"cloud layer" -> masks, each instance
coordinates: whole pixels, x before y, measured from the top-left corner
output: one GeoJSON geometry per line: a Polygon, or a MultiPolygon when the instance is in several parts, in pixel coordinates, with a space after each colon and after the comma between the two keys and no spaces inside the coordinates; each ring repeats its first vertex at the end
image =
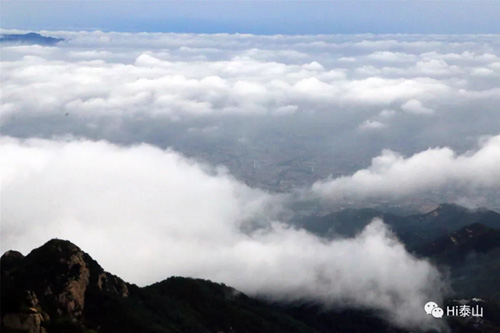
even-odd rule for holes
{"type": "Polygon", "coordinates": [[[491,197],[495,203],[495,198],[500,188],[500,136],[485,138],[477,150],[458,155],[452,150],[446,147],[429,149],[405,158],[401,154],[388,150],[383,151],[381,155],[373,158],[371,164],[368,168],[359,170],[352,175],[319,181],[312,186],[311,191],[319,197],[339,203],[344,203],[348,201],[357,201],[372,202],[380,200],[400,200],[410,197],[425,197],[426,193],[437,191],[447,191],[454,192],[464,200],[468,197],[477,199],[491,197]]]}
{"type": "Polygon", "coordinates": [[[115,116],[178,117],[205,116],[215,114],[277,115],[326,109],[331,113],[346,113],[346,108],[367,106],[377,108],[392,107],[415,115],[448,112],[443,100],[454,101],[457,105],[468,102],[473,96],[482,98],[498,89],[496,83],[500,77],[500,58],[494,53],[494,36],[478,36],[478,41],[472,42],[466,36],[457,41],[421,36],[414,42],[410,36],[385,36],[354,35],[349,41],[343,36],[280,36],[164,34],[88,33],[54,32],[69,40],[54,48],[36,46],[3,46],[4,55],[2,82],[4,90],[2,114],[4,121],[20,112],[38,116],[70,113],[79,117],[115,116]]]}
{"type": "Polygon", "coordinates": [[[215,170],[186,158],[171,150],[163,150],[147,145],[121,147],[104,142],[76,141],[21,140],[4,137],[0,151],[6,167],[2,167],[2,251],[13,248],[25,252],[53,237],[68,239],[85,249],[107,269],[135,283],[146,284],[174,275],[201,277],[224,282],[252,295],[266,296],[274,300],[288,300],[318,301],[328,306],[353,306],[373,309],[396,324],[406,327],[431,327],[436,322],[428,320],[420,307],[429,299],[440,299],[443,286],[438,271],[427,262],[413,258],[379,220],[375,220],[356,238],[327,241],[280,222],[277,218],[282,198],[243,185],[222,170],[215,170]]]}

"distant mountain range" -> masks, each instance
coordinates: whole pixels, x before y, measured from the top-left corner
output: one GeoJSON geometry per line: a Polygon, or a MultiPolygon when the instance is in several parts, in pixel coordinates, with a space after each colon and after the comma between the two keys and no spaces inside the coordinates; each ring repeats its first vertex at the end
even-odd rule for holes
{"type": "Polygon", "coordinates": [[[482,224],[491,228],[500,229],[500,213],[483,208],[472,210],[453,204],[440,204],[437,208],[428,213],[415,215],[403,216],[393,214],[374,209],[347,209],[343,210],[323,216],[315,216],[303,218],[294,222],[297,224],[318,235],[325,237],[336,235],[351,237],[358,233],[375,218],[382,218],[392,229],[405,244],[411,248],[426,241],[432,240],[440,236],[448,235],[451,232],[456,231],[471,224],[476,223],[482,224]]]}
{"type": "Polygon", "coordinates": [[[64,41],[64,39],[44,36],[37,33],[31,32],[24,34],[2,34],[0,37],[0,43],[7,43],[28,45],[32,45],[53,46],[59,42],[64,41]]]}
{"type": "Polygon", "coordinates": [[[483,208],[472,210],[453,204],[441,204],[434,210],[425,214],[402,216],[386,213],[373,209],[349,209],[322,216],[304,218],[294,222],[300,226],[320,236],[329,238],[337,236],[352,237],[358,233],[376,217],[382,218],[409,251],[418,256],[428,258],[442,268],[450,271],[451,285],[458,297],[477,297],[492,298],[500,302],[500,213],[483,208]]]}
{"type": "MultiPolygon", "coordinates": [[[[1,304],[2,332],[197,332],[408,332],[392,326],[369,311],[353,309],[329,310],[317,304],[279,304],[251,298],[228,286],[198,279],[175,277],[141,288],[103,270],[99,264],[74,244],[63,240],[53,239],[25,256],[15,251],[8,251],[0,258],[1,276],[1,304]]],[[[459,297],[482,297],[483,292],[487,297],[480,302],[485,308],[485,316],[474,321],[456,317],[448,320],[453,332],[500,332],[500,280],[500,214],[485,209],[473,211],[455,205],[442,205],[428,214],[406,216],[387,215],[371,209],[349,210],[295,222],[324,237],[332,237],[335,232],[351,238],[376,216],[384,217],[401,240],[406,239],[412,252],[419,256],[429,258],[439,265],[451,267],[452,279],[462,278],[452,284],[459,297]]],[[[459,304],[463,301],[449,299],[446,304],[459,304]]]]}

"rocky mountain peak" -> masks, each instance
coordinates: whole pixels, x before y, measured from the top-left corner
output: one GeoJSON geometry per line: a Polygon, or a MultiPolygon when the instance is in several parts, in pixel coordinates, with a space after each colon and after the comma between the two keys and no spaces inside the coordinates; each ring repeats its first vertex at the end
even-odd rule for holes
{"type": "Polygon", "coordinates": [[[9,314],[7,322],[4,321],[4,325],[10,325],[10,329],[27,329],[28,324],[30,331],[42,329],[43,323],[50,321],[50,318],[63,318],[70,322],[82,322],[85,318],[84,314],[88,300],[93,298],[96,293],[105,292],[124,297],[128,296],[128,286],[124,281],[104,271],[101,266],[77,246],[66,240],[52,239],[41,247],[34,250],[25,257],[17,251],[8,251],[1,257],[2,277],[2,299],[8,300],[6,304],[2,304],[2,319],[5,311],[9,314]]]}

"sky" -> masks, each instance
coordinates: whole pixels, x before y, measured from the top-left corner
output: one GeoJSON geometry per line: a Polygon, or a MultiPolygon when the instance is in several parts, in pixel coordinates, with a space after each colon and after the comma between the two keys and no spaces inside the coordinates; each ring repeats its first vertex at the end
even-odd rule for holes
{"type": "Polygon", "coordinates": [[[89,30],[147,32],[236,33],[269,34],[406,33],[463,34],[490,33],[499,33],[500,1],[306,1],[132,1],[3,1],[1,3],[1,28],[31,30],[89,30]]]}
{"type": "Polygon", "coordinates": [[[38,31],[43,35],[65,38],[55,46],[2,44],[1,109],[1,252],[14,248],[25,254],[53,237],[68,239],[84,249],[107,270],[141,286],[175,275],[198,277],[225,283],[253,296],[266,296],[278,301],[318,301],[326,306],[371,308],[398,326],[412,329],[437,327],[421,309],[430,298],[439,303],[448,293],[446,280],[432,263],[409,253],[380,218],[374,220],[356,237],[323,239],[289,223],[297,206],[332,212],[343,207],[364,207],[376,205],[432,207],[441,202],[498,209],[500,185],[500,41],[497,24],[498,2],[315,2],[309,5],[297,2],[113,2],[2,2],[2,32],[38,31]]]}

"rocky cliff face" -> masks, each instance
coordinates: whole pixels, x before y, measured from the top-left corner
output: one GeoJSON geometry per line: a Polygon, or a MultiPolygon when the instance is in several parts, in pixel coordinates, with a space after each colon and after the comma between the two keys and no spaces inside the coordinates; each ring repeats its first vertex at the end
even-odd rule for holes
{"type": "Polygon", "coordinates": [[[2,328],[6,330],[26,330],[30,332],[44,332],[47,327],[62,325],[79,325],[88,321],[85,311],[95,297],[97,293],[111,294],[120,297],[128,297],[128,285],[120,279],[106,272],[87,254],[70,242],[54,239],[29,254],[25,257],[17,251],[7,251],[0,260],[2,268],[2,328]]]}

